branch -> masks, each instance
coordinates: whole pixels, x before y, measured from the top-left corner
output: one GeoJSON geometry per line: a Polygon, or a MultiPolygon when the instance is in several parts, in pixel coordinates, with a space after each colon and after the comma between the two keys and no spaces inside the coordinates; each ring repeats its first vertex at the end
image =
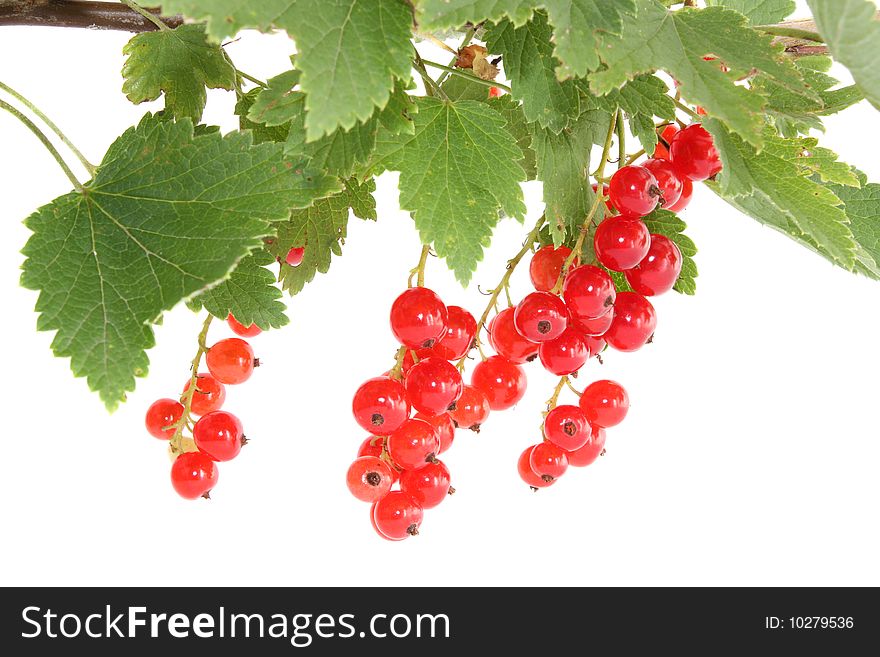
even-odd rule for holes
{"type": "MultiPolygon", "coordinates": [[[[783,22],[773,25],[759,26],[755,28],[777,37],[774,43],[783,45],[786,53],[793,55],[827,55],[829,51],[817,29],[814,19],[802,19],[783,22]]],[[[880,20],[880,10],[875,15],[875,20],[880,20]]]]}
{"type": "MultiPolygon", "coordinates": [[[[0,26],[21,26],[66,27],[143,32],[159,29],[154,23],[121,3],[72,0],[0,0],[0,26]]],[[[182,16],[160,17],[161,21],[173,29],[183,23],[182,16]]],[[[159,16],[160,9],[148,9],[150,13],[159,16]]]]}

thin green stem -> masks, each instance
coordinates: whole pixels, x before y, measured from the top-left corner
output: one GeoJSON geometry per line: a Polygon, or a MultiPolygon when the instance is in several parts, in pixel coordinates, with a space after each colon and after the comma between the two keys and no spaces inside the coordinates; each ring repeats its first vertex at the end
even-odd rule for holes
{"type": "Polygon", "coordinates": [[[207,341],[208,332],[214,317],[209,312],[197,337],[198,347],[196,354],[191,363],[191,376],[189,385],[180,400],[184,407],[181,417],[173,426],[175,431],[170,440],[171,450],[176,453],[180,453],[184,451],[182,447],[183,432],[186,427],[192,424],[192,405],[194,397],[198,389],[198,376],[202,358],[208,352],[207,341]]]}
{"type": "Polygon", "coordinates": [[[435,96],[445,100],[449,100],[448,96],[440,87],[436,81],[428,74],[423,60],[413,44],[415,54],[413,62],[413,65],[419,73],[425,85],[426,93],[430,96],[435,96]]]}
{"type": "Polygon", "coordinates": [[[82,191],[83,187],[70,168],[64,160],[58,151],[48,138],[33,121],[7,102],[0,100],[0,109],[4,109],[17,118],[36,135],[53,157],[62,169],[76,190],[82,191]]]}
{"type": "Polygon", "coordinates": [[[546,401],[546,410],[543,415],[546,416],[551,410],[557,406],[558,400],[562,390],[568,382],[568,376],[562,376],[555,387],[551,397],[546,401]]]}
{"type": "Polygon", "coordinates": [[[429,41],[440,48],[447,51],[447,52],[451,53],[457,57],[458,54],[456,50],[449,46],[444,42],[434,36],[430,34],[422,33],[416,33],[418,37],[429,41]]]}
{"type": "Polygon", "coordinates": [[[161,31],[170,31],[171,29],[157,16],[143,8],[131,0],[121,0],[122,3],[154,24],[161,31]]]}
{"type": "Polygon", "coordinates": [[[687,114],[692,118],[702,120],[702,117],[689,107],[676,98],[673,98],[673,101],[676,107],[687,114]]]}
{"type": "MultiPolygon", "coordinates": [[[[478,322],[474,338],[475,343],[482,356],[480,334],[486,323],[490,314],[497,303],[500,294],[509,284],[510,279],[514,271],[525,255],[531,251],[533,245],[537,239],[540,230],[546,221],[546,217],[542,214],[533,228],[526,237],[522,247],[516,255],[508,261],[504,275],[498,285],[493,289],[486,306],[478,322]]],[[[467,353],[459,361],[457,366],[460,370],[464,370],[464,364],[467,358],[467,353]]]]}
{"type": "Polygon", "coordinates": [[[249,81],[254,84],[262,88],[268,88],[268,84],[236,68],[235,70],[237,75],[242,78],[249,81]]]}
{"type": "MultiPolygon", "coordinates": [[[[469,28],[466,32],[458,49],[459,52],[468,45],[469,45],[475,33],[474,28],[469,28]]],[[[444,71],[438,79],[438,85],[442,85],[450,73],[448,71],[444,71]]],[[[455,64],[458,58],[457,53],[451,60],[448,66],[451,67],[455,64]]]]}
{"type": "Polygon", "coordinates": [[[626,157],[626,141],[624,119],[623,111],[620,109],[617,110],[616,125],[616,131],[618,138],[618,155],[617,168],[623,168],[626,157]]]}
{"type": "Polygon", "coordinates": [[[624,166],[628,166],[632,164],[641,156],[645,155],[646,151],[644,149],[640,149],[639,151],[630,156],[626,158],[624,166]]]}
{"type": "Polygon", "coordinates": [[[470,74],[458,69],[431,61],[422,59],[421,61],[424,65],[442,70],[449,74],[464,78],[481,85],[489,87],[496,87],[509,93],[511,92],[511,88],[507,85],[491,80],[484,80],[474,75],[470,74]]]}
{"type": "Polygon", "coordinates": [[[416,287],[424,287],[425,277],[425,268],[428,256],[430,253],[430,245],[423,245],[421,250],[420,257],[417,267],[413,268],[410,272],[408,283],[409,287],[413,287],[413,278],[416,277],[416,287]]]}
{"type": "Polygon", "coordinates": [[[97,167],[89,162],[82,153],[67,137],[54,122],[33,103],[16,91],[4,83],[0,81],[0,90],[4,91],[15,98],[24,105],[49,127],[74,154],[84,167],[91,175],[95,174],[97,167]]]}
{"type": "Polygon", "coordinates": [[[606,199],[604,194],[600,193],[605,168],[616,128],[618,112],[613,112],[611,120],[604,144],[600,163],[594,175],[598,182],[597,189],[593,203],[581,227],[578,238],[572,251],[565,261],[553,291],[559,293],[566,273],[580,253],[585,239],[590,230],[593,219],[599,207],[606,199]]]}
{"type": "Polygon", "coordinates": [[[786,37],[808,41],[819,43],[825,43],[825,39],[821,35],[814,31],[799,28],[787,27],[780,25],[755,26],[756,30],[775,36],[786,37]]]}

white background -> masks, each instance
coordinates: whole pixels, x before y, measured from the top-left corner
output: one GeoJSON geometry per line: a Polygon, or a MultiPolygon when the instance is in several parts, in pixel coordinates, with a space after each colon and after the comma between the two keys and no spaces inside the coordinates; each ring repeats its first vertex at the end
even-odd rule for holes
{"type": "MultiPolygon", "coordinates": [[[[555,487],[533,494],[516,476],[516,459],[523,448],[538,439],[539,413],[554,383],[535,363],[529,367],[529,393],[515,410],[494,414],[480,436],[463,431],[446,457],[458,494],[427,514],[420,536],[395,545],[376,538],[368,522],[368,506],[348,496],[343,475],[364,436],[350,417],[350,396],[362,380],[388,369],[395,347],[387,325],[388,308],[418,258],[418,241],[409,216],[397,209],[396,177],[379,179],[377,224],[352,220],[343,257],[290,303],[291,326],[253,340],[264,365],[248,384],[231,390],[226,408],[240,415],[252,442],[233,463],[220,464],[221,478],[210,502],[185,502],[170,489],[165,444],[144,433],[141,417],[153,399],[177,394],[186,376],[200,319],[182,307],[168,314],[151,355],[151,372],[121,410],[109,418],[95,395],[48,351],[52,335],[34,333],[36,293],[19,288],[20,249],[29,235],[20,220],[70,187],[58,167],[24,127],[6,114],[0,116],[0,297],[3,303],[0,493],[0,583],[107,585],[566,585],[879,585],[877,513],[880,497],[877,387],[879,284],[853,276],[736,212],[701,187],[684,217],[700,250],[697,297],[670,295],[657,299],[659,326],[654,344],[637,354],[608,354],[604,367],[592,360],[579,382],[608,377],[622,381],[633,405],[626,423],[609,432],[607,456],[587,469],[572,469],[555,487]]],[[[123,33],[6,27],[0,35],[0,78],[39,104],[93,160],[149,107],[132,107],[120,93],[123,33]]],[[[464,304],[477,314],[485,302],[475,287],[491,288],[528,229],[508,219],[501,223],[471,289],[464,291],[437,260],[430,261],[427,282],[451,304],[464,304]]],[[[829,120],[825,144],[878,180],[876,114],[865,103],[829,120]]],[[[238,67],[264,79],[282,70],[292,46],[286,37],[249,35],[228,48],[238,67]]],[[[206,120],[233,129],[233,93],[211,92],[206,120]]],[[[540,186],[527,185],[530,224],[540,211],[540,186]]],[[[513,278],[516,295],[528,292],[525,268],[513,278]]],[[[229,334],[221,324],[210,339],[229,334]]]]}

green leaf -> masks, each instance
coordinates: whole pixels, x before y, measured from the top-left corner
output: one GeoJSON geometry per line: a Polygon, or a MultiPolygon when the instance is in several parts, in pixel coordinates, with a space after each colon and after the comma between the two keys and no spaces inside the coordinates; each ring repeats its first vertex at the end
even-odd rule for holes
{"type": "Polygon", "coordinates": [[[771,134],[764,135],[771,147],[759,153],[750,145],[728,130],[715,118],[704,121],[704,126],[712,133],[724,166],[716,185],[711,185],[723,198],[759,221],[777,228],[798,239],[803,236],[812,241],[820,252],[838,265],[850,270],[854,267],[856,244],[840,199],[828,188],[810,179],[811,167],[802,168],[792,159],[774,154],[784,147],[785,141],[771,134]]]}
{"type": "Polygon", "coordinates": [[[287,137],[288,129],[288,125],[272,126],[267,126],[261,123],[254,122],[247,118],[250,109],[260,93],[260,89],[254,89],[241,96],[236,104],[234,111],[239,118],[239,126],[241,130],[250,130],[253,136],[253,141],[257,144],[267,142],[285,142],[287,137]]]}
{"type": "Polygon", "coordinates": [[[134,388],[136,376],[145,376],[149,365],[145,350],[155,344],[151,324],[176,303],[226,278],[239,260],[262,245],[262,239],[273,232],[268,222],[286,219],[291,207],[302,207],[333,191],[336,182],[312,171],[297,171],[282,159],[280,144],[252,145],[250,133],[232,133],[223,137],[215,131],[194,137],[190,120],[172,122],[147,115],[137,127],[129,129],[111,145],[93,180],[80,192],[70,192],[40,209],[25,221],[33,233],[22,252],[28,257],[23,267],[22,286],[40,291],[36,309],[40,314],[37,329],[57,331],[51,347],[58,357],[69,357],[74,375],[84,377],[111,410],[134,388]]]}
{"type": "Polygon", "coordinates": [[[771,45],[771,37],[760,34],[747,26],[745,19],[741,14],[723,8],[687,9],[671,12],[654,0],[642,0],[637,18],[624,15],[621,38],[604,35],[601,56],[608,68],[593,73],[590,79],[591,88],[596,94],[605,95],[639,74],[662,69],[679,81],[681,93],[692,102],[703,106],[710,115],[718,118],[749,142],[760,146],[765,121],[763,114],[764,100],[760,95],[736,84],[736,71],[760,70],[769,78],[796,93],[810,95],[797,69],[782,57],[779,48],[771,45]],[[729,75],[721,70],[721,62],[734,70],[729,75]],[[710,55],[721,61],[705,61],[702,57],[710,55]]]}
{"type": "Polygon", "coordinates": [[[194,18],[207,20],[209,33],[218,39],[234,34],[242,29],[252,27],[266,31],[274,27],[286,30],[295,40],[298,52],[297,67],[302,73],[301,85],[305,95],[307,141],[313,141],[340,128],[347,130],[368,119],[376,108],[383,108],[388,103],[396,78],[407,79],[410,74],[412,52],[410,42],[413,10],[405,0],[262,0],[258,2],[242,2],[238,0],[170,0],[162,4],[166,12],[177,12],[194,18]]]}
{"type": "Polygon", "coordinates": [[[375,219],[375,202],[371,194],[375,189],[375,183],[371,178],[368,182],[361,184],[354,180],[346,181],[346,188],[338,194],[315,202],[311,207],[293,212],[289,220],[277,225],[277,238],[267,247],[281,262],[280,280],[283,288],[292,295],[299,293],[307,283],[312,282],[317,272],[326,273],[329,269],[333,255],[342,255],[341,247],[346,236],[350,208],[358,217],[375,219]],[[285,256],[292,247],[305,247],[302,263],[295,268],[286,264],[285,256]]]}
{"type": "Polygon", "coordinates": [[[592,125],[586,120],[577,122],[557,135],[546,129],[536,129],[534,137],[534,148],[537,155],[538,179],[543,180],[543,198],[545,205],[545,214],[553,241],[557,247],[564,242],[566,235],[575,235],[586,218],[594,198],[588,176],[590,161],[590,151],[592,147],[592,125]]]}
{"type": "Polygon", "coordinates": [[[529,0],[416,0],[418,25],[422,29],[428,31],[460,27],[469,22],[475,25],[484,21],[497,21],[506,17],[518,26],[526,22],[531,15],[534,7],[540,3],[529,0]]]}
{"type": "Polygon", "coordinates": [[[540,4],[546,8],[553,31],[554,53],[561,63],[556,72],[559,79],[584,76],[599,66],[599,33],[619,35],[623,24],[622,18],[624,14],[635,15],[636,7],[634,0],[544,0],[540,4]]]}
{"type": "Polygon", "coordinates": [[[517,103],[508,95],[486,100],[491,108],[499,113],[506,120],[506,130],[513,136],[522,153],[522,159],[519,163],[526,174],[526,181],[535,179],[537,172],[535,151],[533,149],[533,135],[534,125],[527,121],[520,104],[517,103]]]}
{"type": "Polygon", "coordinates": [[[492,53],[503,54],[504,70],[511,82],[513,98],[521,101],[527,120],[558,133],[580,112],[578,89],[572,80],[558,82],[555,72],[557,62],[552,53],[551,32],[545,13],[537,12],[531,20],[519,28],[506,19],[488,29],[486,37],[487,47],[492,53]]]}
{"type": "Polygon", "coordinates": [[[467,100],[484,101],[488,100],[489,88],[483,85],[464,78],[464,77],[450,74],[442,83],[441,88],[450,100],[454,101],[463,100],[467,100]]]}
{"type": "Polygon", "coordinates": [[[828,186],[844,204],[845,211],[850,221],[850,228],[860,248],[857,252],[857,262],[855,270],[880,281],[880,184],[867,182],[862,178],[860,187],[833,185],[828,186]]]}
{"type": "Polygon", "coordinates": [[[615,89],[605,96],[597,97],[590,94],[588,89],[581,89],[587,95],[583,102],[588,105],[602,108],[610,114],[619,106],[627,116],[632,133],[637,137],[647,153],[652,154],[658,142],[658,138],[655,126],[655,117],[664,121],[672,121],[675,117],[675,105],[668,93],[669,89],[664,82],[654,75],[639,75],[628,82],[619,90],[615,89]]]}
{"type": "Polygon", "coordinates": [[[657,209],[643,219],[651,234],[658,234],[666,236],[678,246],[683,258],[681,273],[673,289],[681,293],[691,295],[696,293],[696,279],[698,272],[694,257],[697,253],[697,249],[693,241],[683,233],[687,225],[673,213],[662,209],[657,209]]]}
{"type": "Polygon", "coordinates": [[[854,80],[864,92],[865,96],[876,108],[880,109],[880,69],[877,64],[877,57],[880,52],[880,20],[876,19],[877,5],[869,0],[808,0],[808,4],[813,14],[819,32],[825,40],[834,58],[848,68],[854,80]]]}
{"type": "Polygon", "coordinates": [[[801,138],[786,139],[770,138],[765,144],[765,151],[769,154],[793,163],[799,167],[801,175],[816,175],[824,182],[832,182],[842,185],[859,187],[860,183],[857,175],[849,165],[837,160],[837,154],[830,150],[819,146],[816,138],[801,138]]]}
{"type": "Polygon", "coordinates": [[[736,11],[746,16],[752,25],[767,25],[780,22],[792,14],[796,8],[795,0],[706,0],[707,6],[722,6],[736,11]]]}
{"type": "Polygon", "coordinates": [[[276,259],[264,250],[259,250],[241,260],[229,277],[218,285],[196,297],[190,304],[193,308],[203,307],[214,316],[225,320],[230,313],[240,322],[246,326],[255,324],[264,330],[281,327],[290,322],[284,311],[286,307],[279,299],[283,294],[275,284],[275,275],[266,267],[276,263],[276,259]]]}
{"type": "Polygon", "coordinates": [[[307,141],[307,95],[293,88],[299,81],[299,72],[294,70],[283,73],[268,81],[268,87],[260,92],[247,115],[250,121],[271,126],[286,126],[285,154],[294,159],[342,177],[350,177],[356,172],[361,172],[371,157],[380,125],[391,131],[412,132],[411,121],[409,115],[414,109],[411,99],[404,91],[403,85],[399,83],[388,105],[383,110],[378,110],[366,122],[357,124],[349,130],[338,129],[332,133],[312,142],[307,141]]]}
{"type": "Polygon", "coordinates": [[[172,30],[145,32],[135,36],[123,47],[123,53],[129,57],[121,70],[124,80],[123,91],[129,100],[135,104],[155,100],[164,92],[166,109],[177,118],[189,117],[197,123],[202,115],[207,99],[206,87],[232,90],[235,86],[235,71],[218,45],[208,43],[203,26],[184,24],[172,30]]]}
{"type": "Polygon", "coordinates": [[[380,166],[401,172],[399,183],[401,207],[412,213],[423,244],[433,244],[436,253],[445,259],[459,281],[466,285],[481,258],[501,212],[522,219],[525,209],[520,182],[526,179],[521,165],[522,152],[511,134],[506,130],[504,118],[487,104],[475,101],[444,102],[433,98],[417,98],[418,112],[414,117],[415,135],[382,135],[377,146],[380,166]]]}

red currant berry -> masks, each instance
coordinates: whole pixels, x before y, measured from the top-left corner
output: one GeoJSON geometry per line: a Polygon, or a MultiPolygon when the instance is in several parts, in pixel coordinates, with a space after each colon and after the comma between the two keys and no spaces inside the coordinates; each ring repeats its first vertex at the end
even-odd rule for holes
{"type": "Polygon", "coordinates": [[[411,368],[407,374],[405,383],[407,398],[414,409],[428,415],[438,415],[446,412],[449,407],[461,396],[463,384],[461,375],[457,368],[446,360],[430,357],[420,361],[411,368]]]}
{"type": "Polygon", "coordinates": [[[567,274],[563,288],[563,298],[573,317],[582,322],[586,320],[602,317],[611,310],[616,298],[616,288],[609,274],[598,267],[591,265],[586,265],[575,268],[567,274]]]}
{"type": "Polygon", "coordinates": [[[578,371],[586,362],[590,355],[583,335],[576,328],[568,328],[559,337],[551,341],[541,343],[539,350],[539,358],[545,369],[549,372],[558,376],[568,375],[578,371]]]}
{"type": "Polygon", "coordinates": [[[490,405],[486,394],[481,390],[471,385],[466,384],[463,388],[462,395],[456,403],[456,408],[448,413],[457,427],[464,429],[470,429],[478,433],[490,414],[490,405]]]}
{"type": "Polygon", "coordinates": [[[615,314],[611,325],[603,336],[609,346],[619,351],[627,352],[636,351],[645,345],[652,337],[655,331],[657,322],[655,310],[652,305],[643,295],[631,292],[624,292],[619,294],[615,303],[615,314]]]}
{"type": "Polygon", "coordinates": [[[364,502],[373,503],[385,496],[390,490],[395,480],[390,467],[386,462],[376,456],[362,456],[353,461],[347,472],[346,479],[347,485],[353,496],[364,502]]]}
{"type": "Polygon", "coordinates": [[[422,420],[414,419],[409,419],[388,437],[386,449],[394,464],[404,470],[413,470],[425,467],[427,463],[434,460],[439,450],[439,442],[436,432],[430,424],[422,420]]]}
{"type": "Polygon", "coordinates": [[[625,272],[625,277],[634,291],[643,295],[650,296],[662,294],[672,289],[678,279],[682,266],[682,257],[679,249],[676,244],[663,235],[651,234],[651,245],[647,256],[638,266],[625,272]]]}
{"type": "Polygon", "coordinates": [[[610,326],[613,320],[614,314],[613,308],[602,317],[583,320],[579,319],[575,320],[573,325],[575,329],[579,331],[586,337],[591,337],[600,336],[604,334],[610,326]]]}
{"type": "Polygon", "coordinates": [[[384,445],[384,437],[368,436],[361,444],[358,450],[357,457],[370,456],[380,457],[383,451],[384,445]]]}
{"type": "Polygon", "coordinates": [[[530,466],[534,473],[541,477],[544,481],[548,479],[553,480],[557,479],[565,473],[568,467],[568,459],[565,450],[550,442],[546,441],[535,446],[530,454],[529,461],[530,466]]]}
{"type": "Polygon", "coordinates": [[[705,180],[719,173],[722,168],[719,152],[715,146],[711,134],[704,129],[701,124],[696,123],[683,129],[675,135],[670,143],[670,157],[679,174],[695,182],[705,180]]]}
{"type": "Polygon", "coordinates": [[[365,382],[355,393],[352,404],[352,408],[355,419],[363,429],[375,435],[385,436],[394,432],[409,417],[410,408],[406,398],[406,392],[402,383],[386,377],[376,377],[365,382]]]}
{"type": "Polygon", "coordinates": [[[511,362],[502,356],[494,355],[476,365],[471,375],[471,385],[485,393],[491,410],[496,411],[508,409],[520,401],[526,392],[527,382],[524,370],[518,365],[511,362]]]}
{"type": "Polygon", "coordinates": [[[548,292],[554,288],[560,276],[564,263],[571,253],[571,249],[564,245],[556,248],[552,245],[547,245],[538,250],[532,257],[529,268],[529,273],[533,286],[537,291],[548,292]]]}
{"type": "Polygon", "coordinates": [[[438,506],[448,495],[451,489],[450,484],[450,473],[445,464],[438,460],[418,470],[409,470],[402,472],[400,480],[400,491],[409,495],[423,509],[429,509],[438,506]]]}
{"type": "Polygon", "coordinates": [[[209,349],[206,356],[206,362],[209,370],[214,377],[223,384],[231,385],[240,384],[248,380],[253,373],[256,363],[252,347],[246,341],[239,338],[228,338],[218,342],[209,349]]]}
{"type": "Polygon", "coordinates": [[[584,338],[590,352],[590,358],[595,357],[602,353],[606,349],[607,344],[603,337],[599,336],[592,336],[586,335],[584,338]]]}
{"type": "Polygon", "coordinates": [[[589,385],[582,394],[579,401],[579,406],[584,412],[590,425],[594,427],[609,428],[617,425],[625,418],[629,408],[629,399],[625,390],[619,383],[609,380],[600,380],[589,385]]]}
{"type": "Polygon", "coordinates": [[[303,247],[295,247],[290,249],[285,259],[287,265],[294,267],[298,267],[302,263],[304,258],[305,248],[303,247]]]}
{"type": "MultiPolygon", "coordinates": [[[[196,389],[192,396],[191,410],[193,414],[202,416],[214,411],[220,410],[225,401],[226,395],[225,386],[215,378],[212,374],[206,373],[200,373],[196,379],[196,389]]],[[[190,388],[190,381],[187,381],[183,390],[184,396],[190,388]]]]}
{"type": "Polygon", "coordinates": [[[522,480],[533,489],[545,488],[555,483],[555,479],[545,480],[531,469],[530,461],[531,453],[536,446],[531,446],[522,452],[518,460],[517,466],[518,472],[522,480]]]}
{"type": "Polygon", "coordinates": [[[677,173],[672,164],[668,159],[663,159],[653,158],[645,161],[641,165],[652,173],[656,179],[662,195],[660,203],[663,208],[668,208],[676,203],[680,199],[684,185],[683,178],[677,173]]]}
{"type": "Polygon", "coordinates": [[[693,184],[691,180],[687,178],[683,178],[683,187],[681,196],[677,202],[671,206],[667,207],[666,209],[672,212],[678,213],[687,207],[689,204],[693,195],[693,184]]]}
{"type": "Polygon", "coordinates": [[[666,126],[660,134],[658,143],[655,149],[653,157],[656,159],[670,159],[668,147],[670,142],[679,129],[677,125],[671,124],[666,126]]]}
{"type": "Polygon", "coordinates": [[[488,93],[489,98],[496,98],[501,97],[503,91],[498,87],[494,86],[490,86],[488,93]]]}
{"type": "Polygon", "coordinates": [[[539,345],[521,336],[516,329],[514,322],[515,308],[510,307],[497,314],[491,321],[488,328],[489,338],[489,343],[497,353],[514,363],[521,364],[534,359],[536,357],[539,345]]]}
{"type": "Polygon", "coordinates": [[[650,234],[642,219],[620,215],[605,219],[598,227],[594,236],[594,247],[598,261],[607,268],[613,271],[623,271],[636,266],[647,254],[650,244],[650,234]]]}
{"type": "Polygon", "coordinates": [[[216,461],[229,461],[238,455],[245,441],[241,421],[234,415],[224,411],[215,411],[205,415],[198,420],[193,429],[193,438],[198,449],[216,461]]]}
{"type": "Polygon", "coordinates": [[[559,405],[552,409],[544,419],[543,433],[547,440],[559,447],[568,451],[575,450],[581,447],[591,438],[591,427],[584,412],[577,406],[571,405],[559,405]]]}
{"type": "Polygon", "coordinates": [[[214,461],[201,451],[182,453],[175,459],[171,469],[171,482],[176,492],[186,499],[196,499],[200,497],[208,498],[210,492],[217,483],[219,476],[219,471],[214,461]]]}
{"type": "Polygon", "coordinates": [[[596,427],[591,429],[589,438],[585,444],[577,449],[567,453],[569,464],[570,466],[583,467],[590,465],[599,457],[604,449],[606,437],[605,429],[596,427]]]}
{"type": "Polygon", "coordinates": [[[401,491],[392,491],[373,504],[372,511],[374,526],[380,534],[392,540],[401,540],[418,534],[418,530],[423,518],[423,508],[407,494],[401,491]]]}
{"type": "Polygon", "coordinates": [[[391,329],[398,341],[409,348],[414,349],[431,347],[444,336],[447,329],[448,311],[439,296],[429,289],[422,287],[414,287],[405,291],[397,297],[392,306],[390,316],[391,329]]]}
{"type": "Polygon", "coordinates": [[[448,306],[447,332],[434,347],[449,352],[444,357],[448,360],[457,360],[466,355],[472,347],[477,328],[477,322],[470,312],[458,306],[448,306]]]}
{"type": "Polygon", "coordinates": [[[452,359],[452,352],[448,349],[438,342],[438,343],[429,348],[423,348],[415,350],[407,349],[405,353],[402,367],[402,371],[405,377],[416,363],[429,358],[439,359],[448,361],[452,359]]]}
{"type": "Polygon", "coordinates": [[[261,334],[262,330],[255,324],[253,324],[246,326],[236,320],[232,314],[229,314],[227,318],[227,324],[234,333],[242,337],[254,337],[261,334]]]}
{"type": "Polygon", "coordinates": [[[148,408],[145,419],[145,425],[149,433],[156,438],[168,440],[175,434],[175,428],[171,426],[178,422],[182,416],[184,411],[184,406],[178,401],[172,399],[164,398],[156,401],[148,408]]]}
{"type": "Polygon", "coordinates": [[[429,423],[434,429],[437,435],[439,443],[437,454],[441,454],[449,449],[453,443],[455,432],[455,425],[449,412],[432,416],[419,413],[415,414],[416,419],[423,420],[429,423]]]}
{"type": "Polygon", "coordinates": [[[630,165],[621,168],[615,172],[609,183],[609,201],[621,214],[633,217],[643,217],[655,209],[661,196],[661,192],[656,179],[652,173],[643,167],[636,165],[630,165]]]}
{"type": "Polygon", "coordinates": [[[568,311],[565,304],[559,297],[548,292],[533,292],[524,297],[517,306],[514,315],[514,323],[517,331],[525,338],[533,342],[541,342],[551,340],[561,335],[567,326],[568,316],[568,311]]]}

